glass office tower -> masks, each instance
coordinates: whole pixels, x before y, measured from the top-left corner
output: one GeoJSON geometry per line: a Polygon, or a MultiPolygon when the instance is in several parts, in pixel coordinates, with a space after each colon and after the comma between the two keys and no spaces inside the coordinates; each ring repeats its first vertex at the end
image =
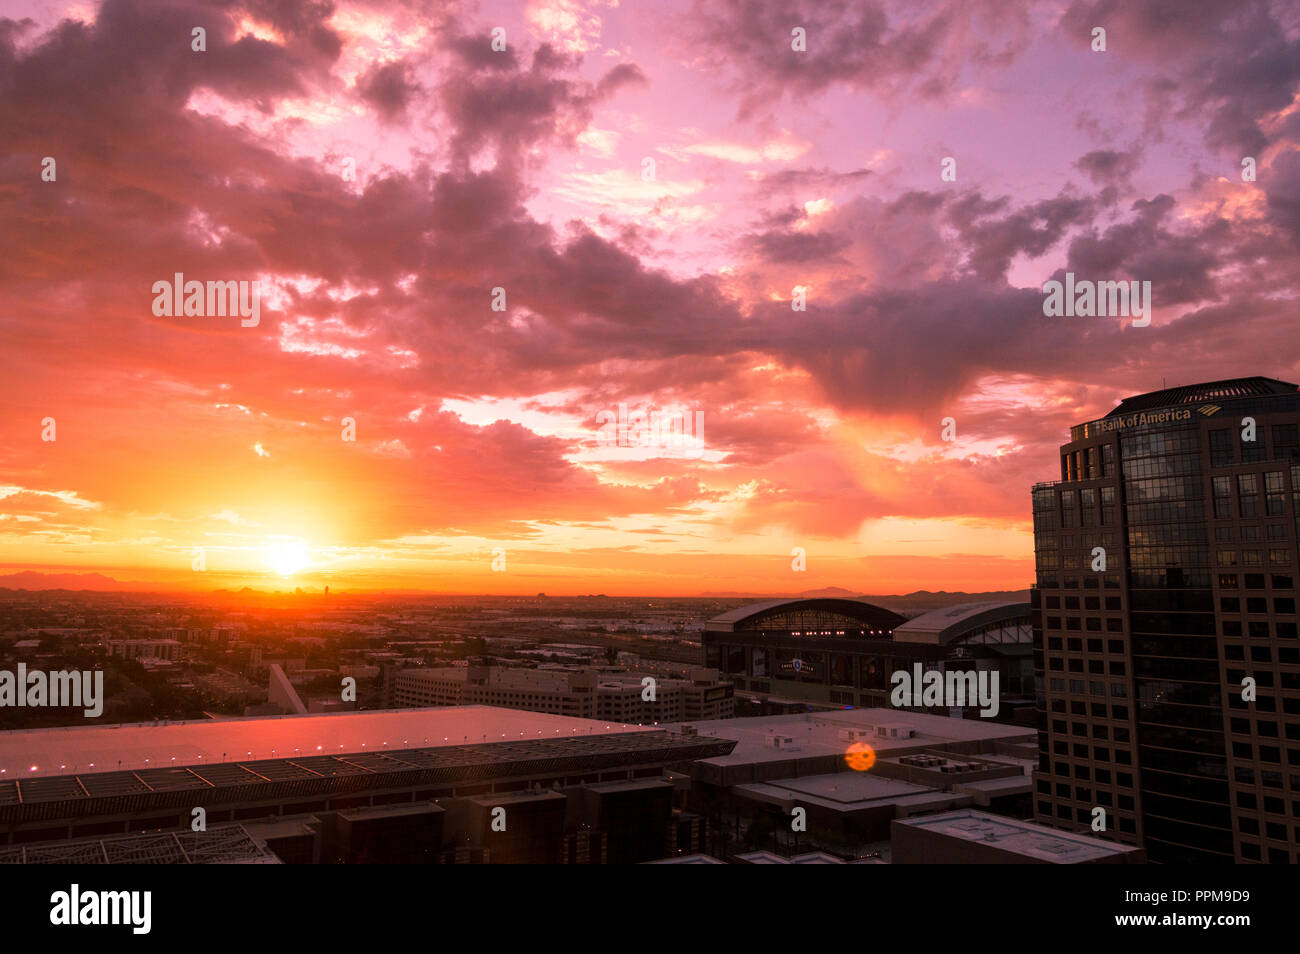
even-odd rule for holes
{"type": "Polygon", "coordinates": [[[1145,846],[1151,862],[1296,862],[1300,827],[1300,648],[1295,607],[1300,506],[1300,390],[1294,384],[1258,377],[1168,389],[1127,399],[1105,418],[1073,427],[1061,454],[1061,479],[1032,488],[1037,580],[1031,595],[1039,714],[1039,767],[1034,776],[1036,821],[1062,828],[1091,832],[1104,819],[1104,837],[1145,846]]]}

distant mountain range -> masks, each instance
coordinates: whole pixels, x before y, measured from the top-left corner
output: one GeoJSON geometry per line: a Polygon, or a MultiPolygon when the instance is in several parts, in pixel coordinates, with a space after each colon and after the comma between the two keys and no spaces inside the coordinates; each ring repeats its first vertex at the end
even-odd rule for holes
{"type": "Polygon", "coordinates": [[[827,586],[819,590],[803,590],[798,593],[743,593],[737,590],[726,593],[700,593],[701,597],[710,597],[716,599],[935,599],[942,603],[969,602],[973,599],[1014,599],[1020,597],[1029,598],[1030,590],[990,590],[986,593],[974,593],[922,590],[883,597],[879,595],[865,594],[839,586],[827,586]]]}
{"type": "MultiPolygon", "coordinates": [[[[976,593],[919,591],[897,595],[878,595],[862,594],[840,587],[827,588],[782,594],[733,591],[700,593],[698,598],[748,600],[756,601],[789,598],[838,598],[863,600],[902,613],[918,613],[966,602],[1001,600],[1029,601],[1028,589],[976,593]]],[[[159,586],[118,580],[100,573],[45,573],[33,571],[24,571],[0,576],[0,590],[50,590],[116,592],[147,592],[160,590],[159,586]]],[[[217,594],[252,594],[261,592],[246,588],[242,591],[218,590],[217,594]]],[[[302,594],[316,594],[314,588],[302,588],[302,594]]],[[[404,595],[419,596],[419,591],[407,591],[404,595]]],[[[582,597],[557,597],[561,599],[576,599],[582,597]]]]}
{"type": "Polygon", "coordinates": [[[119,581],[99,573],[44,573],[32,571],[24,571],[0,576],[0,589],[31,590],[47,590],[58,589],[78,591],[126,591],[140,588],[138,584],[119,581]]]}
{"type": "Polygon", "coordinates": [[[1029,601],[1029,588],[1017,590],[978,592],[916,591],[908,594],[888,595],[861,594],[839,587],[828,587],[821,589],[804,591],[790,594],[765,594],[734,592],[703,593],[699,596],[720,599],[740,599],[767,600],[789,598],[811,599],[816,598],[834,598],[862,600],[903,614],[924,612],[963,603],[986,601],[1029,601]]]}

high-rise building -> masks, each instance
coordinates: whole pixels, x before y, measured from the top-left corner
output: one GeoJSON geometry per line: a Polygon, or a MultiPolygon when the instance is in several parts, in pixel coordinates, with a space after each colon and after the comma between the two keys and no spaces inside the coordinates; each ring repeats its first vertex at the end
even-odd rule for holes
{"type": "Polygon", "coordinates": [[[1104,820],[1106,837],[1144,846],[1151,861],[1296,862],[1300,831],[1300,661],[1296,611],[1297,543],[1300,515],[1300,388],[1282,381],[1257,377],[1172,388],[1126,399],[1104,418],[1075,426],[1060,451],[1061,480],[1036,485],[1032,492],[1037,581],[1031,597],[1040,724],[1038,770],[1034,776],[1036,820],[1060,828],[1092,832],[1104,820]]]}

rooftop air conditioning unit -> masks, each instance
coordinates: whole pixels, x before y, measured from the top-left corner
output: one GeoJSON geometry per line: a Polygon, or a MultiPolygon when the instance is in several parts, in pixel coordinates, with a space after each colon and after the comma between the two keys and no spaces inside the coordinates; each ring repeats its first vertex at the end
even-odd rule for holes
{"type": "Polygon", "coordinates": [[[876,735],[880,737],[900,739],[912,738],[915,734],[915,730],[911,727],[903,724],[884,724],[876,727],[876,735]]]}

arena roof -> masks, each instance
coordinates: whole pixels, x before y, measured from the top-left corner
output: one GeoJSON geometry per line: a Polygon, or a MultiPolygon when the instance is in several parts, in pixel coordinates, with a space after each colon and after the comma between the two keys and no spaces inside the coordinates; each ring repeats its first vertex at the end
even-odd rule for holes
{"type": "Polygon", "coordinates": [[[1175,387],[1126,398],[1105,417],[1114,417],[1163,407],[1275,395],[1296,394],[1300,389],[1297,385],[1266,377],[1255,376],[1175,387]]]}
{"type": "Polygon", "coordinates": [[[984,626],[1001,622],[1010,623],[1020,621],[1029,626],[1031,609],[1029,602],[1011,601],[980,601],[941,608],[923,614],[893,628],[895,641],[947,645],[984,626]]]}
{"type": "Polygon", "coordinates": [[[764,628],[761,623],[796,614],[818,614],[843,618],[864,628],[888,630],[905,621],[903,617],[891,611],[862,600],[834,598],[789,598],[754,603],[735,608],[705,622],[705,632],[729,632],[764,628]]]}

